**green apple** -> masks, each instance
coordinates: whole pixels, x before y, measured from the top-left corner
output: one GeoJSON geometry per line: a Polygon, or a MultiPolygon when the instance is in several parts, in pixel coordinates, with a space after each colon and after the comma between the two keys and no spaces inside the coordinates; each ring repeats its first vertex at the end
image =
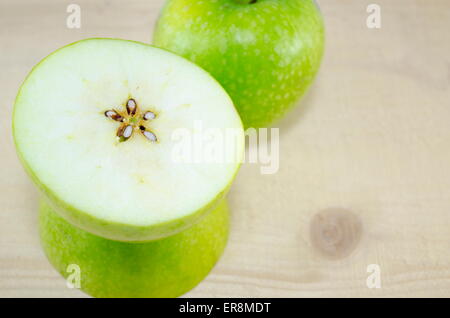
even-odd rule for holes
{"type": "Polygon", "coordinates": [[[226,201],[222,200],[217,208],[194,226],[176,235],[156,241],[143,243],[118,242],[106,239],[93,235],[70,224],[51,209],[43,200],[40,207],[40,232],[42,244],[49,260],[54,266],[69,282],[91,295],[97,297],[177,297],[188,291],[199,283],[210,271],[222,253],[227,241],[229,216],[226,201]]]}
{"type": "Polygon", "coordinates": [[[313,0],[213,0],[207,1],[185,0],[168,0],[159,18],[154,35],[154,44],[183,56],[199,65],[209,72],[218,80],[231,96],[241,116],[245,127],[265,127],[272,123],[298,102],[312,82],[319,68],[324,48],[324,25],[319,9],[313,0]]]}
{"type": "Polygon", "coordinates": [[[99,236],[114,240],[134,242],[149,241],[170,236],[190,227],[214,209],[224,197],[238,170],[244,150],[244,134],[241,120],[225,90],[206,72],[192,63],[170,52],[141,43],[112,39],[88,39],[70,45],[58,50],[39,63],[27,77],[18,94],[14,107],[13,124],[14,139],[19,156],[26,169],[53,209],[75,226],[99,236]],[[173,153],[177,147],[192,148],[193,156],[201,159],[205,150],[201,147],[191,147],[192,140],[203,135],[208,129],[220,132],[209,136],[211,144],[220,145],[230,128],[236,135],[224,146],[237,160],[205,162],[175,161],[173,153]],[[193,135],[191,139],[173,138],[181,128],[193,135]]]}

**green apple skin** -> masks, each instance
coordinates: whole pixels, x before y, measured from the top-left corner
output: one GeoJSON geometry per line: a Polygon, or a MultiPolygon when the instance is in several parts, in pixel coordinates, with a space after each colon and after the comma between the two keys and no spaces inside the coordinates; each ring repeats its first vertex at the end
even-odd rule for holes
{"type": "Polygon", "coordinates": [[[41,199],[39,219],[41,242],[48,258],[52,265],[66,278],[70,276],[72,272],[67,273],[69,264],[77,264],[80,269],[80,288],[91,296],[105,298],[110,297],[121,298],[125,297],[142,298],[178,297],[193,288],[208,274],[220,257],[226,245],[229,228],[229,214],[226,200],[222,200],[217,208],[192,227],[173,236],[155,241],[143,243],[134,243],[114,241],[93,235],[70,224],[56,213],[52,209],[45,201],[41,199]]]}
{"type": "Polygon", "coordinates": [[[315,77],[320,65],[324,49],[324,23],[318,7],[313,0],[227,0],[205,1],[187,0],[168,0],[158,20],[154,34],[154,44],[178,54],[194,62],[209,72],[218,80],[231,96],[246,128],[266,127],[281,117],[296,104],[305,93],[315,77]]]}

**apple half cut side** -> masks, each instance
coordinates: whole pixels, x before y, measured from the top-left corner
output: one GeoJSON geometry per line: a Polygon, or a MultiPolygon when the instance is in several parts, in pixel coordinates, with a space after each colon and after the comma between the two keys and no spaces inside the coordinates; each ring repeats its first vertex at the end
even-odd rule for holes
{"type": "Polygon", "coordinates": [[[189,61],[172,53],[141,43],[115,39],[87,39],[59,49],[35,66],[22,85],[15,102],[13,118],[13,133],[18,154],[26,170],[43,193],[49,205],[72,224],[99,236],[120,241],[149,241],[173,235],[193,225],[216,207],[228,190],[239,168],[244,151],[245,138],[241,120],[226,92],[208,73],[189,61]],[[205,148],[212,144],[228,154],[221,160],[204,160],[205,148]],[[182,161],[174,155],[180,149],[185,149],[182,161]],[[208,144],[204,145],[204,134],[208,135],[208,144]],[[233,139],[224,137],[233,134],[233,139]]]}
{"type": "Polygon", "coordinates": [[[156,241],[141,243],[119,242],[106,239],[93,235],[70,224],[56,213],[52,209],[45,201],[41,201],[39,218],[41,242],[47,257],[52,264],[69,283],[94,297],[111,297],[115,298],[132,297],[150,297],[154,298],[165,297],[177,297],[185,293],[197,285],[211,270],[223,252],[228,238],[229,218],[227,203],[225,198],[219,203],[218,207],[199,222],[190,228],[173,236],[156,241]]]}

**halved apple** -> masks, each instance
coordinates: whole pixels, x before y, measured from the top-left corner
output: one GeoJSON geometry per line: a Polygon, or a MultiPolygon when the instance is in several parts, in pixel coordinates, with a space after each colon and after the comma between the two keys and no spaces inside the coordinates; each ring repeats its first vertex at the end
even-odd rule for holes
{"type": "Polygon", "coordinates": [[[244,134],[241,121],[227,93],[207,72],[177,55],[142,43],[112,39],[88,39],[70,45],[58,50],[39,63],[31,72],[21,87],[15,103],[13,119],[14,138],[19,155],[26,169],[43,193],[49,205],[60,215],[77,227],[104,238],[122,241],[150,241],[170,236],[190,227],[215,208],[223,198],[238,170],[244,151],[244,134]],[[204,147],[192,146],[192,141],[201,138],[208,129],[216,131],[208,136],[208,144],[223,145],[224,151],[233,152],[226,157],[238,160],[203,161],[204,147]],[[194,162],[174,160],[174,149],[191,149],[194,162]],[[178,138],[180,130],[190,134],[192,138],[178,138]],[[235,138],[223,138],[232,131],[235,138]]]}

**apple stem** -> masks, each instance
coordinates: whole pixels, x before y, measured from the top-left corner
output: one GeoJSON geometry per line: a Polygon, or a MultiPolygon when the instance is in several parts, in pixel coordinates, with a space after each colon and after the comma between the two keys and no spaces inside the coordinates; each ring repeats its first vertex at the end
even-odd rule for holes
{"type": "Polygon", "coordinates": [[[253,4],[257,2],[259,0],[235,0],[237,3],[242,4],[253,4]]]}

